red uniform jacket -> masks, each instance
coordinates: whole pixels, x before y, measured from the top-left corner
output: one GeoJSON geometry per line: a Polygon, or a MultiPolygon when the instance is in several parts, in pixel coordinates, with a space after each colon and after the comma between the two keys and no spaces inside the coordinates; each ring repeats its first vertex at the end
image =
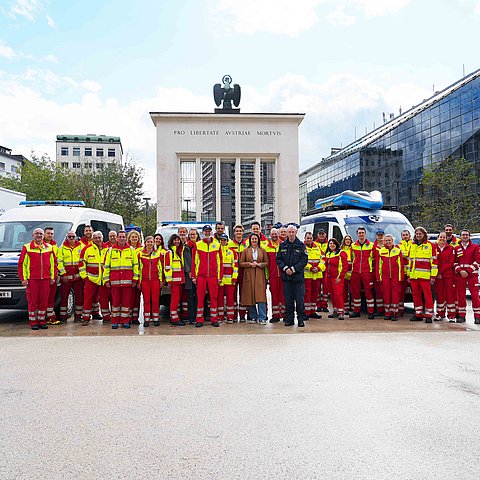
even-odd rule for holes
{"type": "Polygon", "coordinates": [[[470,276],[478,273],[478,266],[480,262],[480,255],[479,246],[475,244],[470,241],[465,249],[461,243],[454,248],[455,252],[455,260],[454,265],[455,273],[459,274],[460,270],[465,270],[468,274],[470,276]]]}
{"type": "Polygon", "coordinates": [[[445,279],[454,277],[454,272],[455,252],[454,247],[447,243],[442,251],[437,243],[437,251],[438,273],[445,279]]]}

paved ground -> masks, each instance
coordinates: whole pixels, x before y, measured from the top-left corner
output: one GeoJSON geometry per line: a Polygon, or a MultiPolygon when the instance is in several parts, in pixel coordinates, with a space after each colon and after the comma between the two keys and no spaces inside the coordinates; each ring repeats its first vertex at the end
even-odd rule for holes
{"type": "MultiPolygon", "coordinates": [[[[68,336],[53,335],[53,327],[47,337],[3,336],[0,340],[0,479],[256,479],[477,479],[480,468],[480,333],[443,322],[431,325],[414,325],[423,331],[379,333],[313,333],[311,324],[300,333],[282,326],[266,327],[248,326],[250,335],[216,335],[238,325],[204,328],[201,335],[178,335],[175,328],[164,327],[170,335],[151,335],[87,336],[70,335],[67,330],[89,330],[73,324],[63,327],[68,336]],[[265,334],[270,328],[279,334],[265,334]]],[[[383,325],[391,322],[364,320],[367,325],[383,325]]],[[[90,329],[101,331],[107,326],[95,325],[90,329]]]]}

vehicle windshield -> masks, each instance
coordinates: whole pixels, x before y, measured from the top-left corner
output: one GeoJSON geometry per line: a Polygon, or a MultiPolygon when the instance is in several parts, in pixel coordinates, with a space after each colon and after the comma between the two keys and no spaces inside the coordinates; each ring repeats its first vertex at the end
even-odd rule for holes
{"type": "Polygon", "coordinates": [[[72,222],[58,222],[35,220],[27,220],[29,221],[5,222],[0,222],[0,251],[5,252],[20,252],[23,245],[31,241],[33,230],[37,228],[53,227],[54,231],[54,238],[57,243],[60,244],[64,241],[67,233],[72,227],[72,222]]]}
{"type": "Polygon", "coordinates": [[[401,240],[401,232],[404,230],[408,230],[413,236],[413,231],[411,225],[403,222],[401,223],[392,223],[389,221],[374,222],[362,221],[354,220],[356,221],[348,221],[345,225],[346,232],[355,240],[357,238],[356,234],[357,228],[362,227],[366,229],[366,236],[370,241],[374,241],[376,237],[375,233],[379,230],[383,230],[385,234],[392,234],[395,243],[399,243],[401,240]]]}

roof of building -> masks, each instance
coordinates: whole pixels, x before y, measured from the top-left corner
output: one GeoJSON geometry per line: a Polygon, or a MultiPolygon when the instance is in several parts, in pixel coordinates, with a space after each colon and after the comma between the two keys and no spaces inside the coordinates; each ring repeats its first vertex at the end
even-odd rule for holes
{"type": "Polygon", "coordinates": [[[57,135],[56,140],[58,142],[76,142],[89,143],[87,142],[96,143],[121,143],[120,137],[104,135],[89,134],[85,135],[70,135],[60,134],[62,135],[57,135]]]}
{"type": "Polygon", "coordinates": [[[417,115],[439,101],[480,76],[480,68],[472,73],[466,76],[439,92],[435,92],[431,97],[427,99],[386,123],[375,129],[341,149],[337,152],[329,156],[324,158],[316,164],[301,172],[300,176],[306,174],[315,169],[321,164],[328,163],[341,159],[357,151],[375,141],[411,118],[417,115]]]}

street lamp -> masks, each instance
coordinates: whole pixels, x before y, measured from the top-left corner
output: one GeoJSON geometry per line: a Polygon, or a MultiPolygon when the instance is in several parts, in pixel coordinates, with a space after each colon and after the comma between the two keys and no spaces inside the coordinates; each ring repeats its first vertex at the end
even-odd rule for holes
{"type": "Polygon", "coordinates": [[[145,202],[145,232],[144,237],[146,238],[148,235],[148,201],[152,198],[148,197],[143,197],[143,199],[145,202]]]}
{"type": "Polygon", "coordinates": [[[186,211],[187,223],[189,220],[189,204],[191,200],[190,199],[186,199],[184,200],[186,204],[186,211]]]}

